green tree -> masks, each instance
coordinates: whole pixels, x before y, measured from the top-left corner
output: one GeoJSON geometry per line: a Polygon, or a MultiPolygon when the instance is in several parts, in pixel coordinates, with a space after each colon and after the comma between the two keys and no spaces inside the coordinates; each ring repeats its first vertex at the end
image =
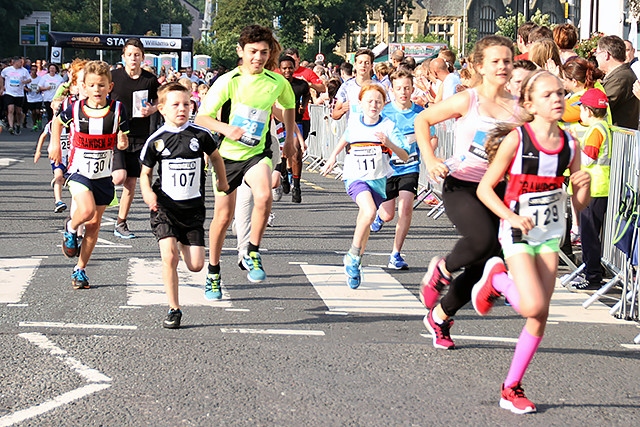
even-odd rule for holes
{"type": "MultiPolygon", "coordinates": [[[[514,40],[516,35],[515,28],[516,19],[511,8],[506,8],[506,16],[500,17],[496,20],[496,25],[499,29],[496,34],[504,36],[514,40]]],[[[551,27],[549,14],[542,14],[538,8],[530,18],[531,21],[540,26],[544,26],[551,27]]],[[[522,13],[518,13],[518,27],[525,23],[525,18],[522,13]]]]}
{"type": "Polygon", "coordinates": [[[19,20],[31,14],[37,4],[36,2],[6,1],[0,7],[0,20],[3,24],[3,28],[0,32],[0,58],[22,54],[23,49],[19,43],[19,20]]]}

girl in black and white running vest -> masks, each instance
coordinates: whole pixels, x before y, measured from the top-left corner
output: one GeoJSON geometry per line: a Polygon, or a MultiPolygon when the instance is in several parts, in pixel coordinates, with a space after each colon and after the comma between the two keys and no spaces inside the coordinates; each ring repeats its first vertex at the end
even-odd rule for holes
{"type": "MultiPolygon", "coordinates": [[[[579,211],[589,203],[590,175],[580,169],[580,157],[574,140],[557,126],[565,107],[563,82],[548,71],[538,70],[531,73],[522,83],[520,102],[526,122],[518,127],[503,127],[492,133],[486,145],[489,167],[479,184],[477,192],[479,199],[500,218],[499,239],[514,282],[503,282],[498,286],[491,279],[491,270],[485,269],[486,280],[478,282],[472,292],[472,302],[478,313],[484,316],[490,310],[493,300],[502,293],[517,312],[527,319],[518,341],[510,369],[502,386],[500,406],[518,414],[534,412],[536,407],[524,394],[521,384],[522,378],[536,351],[544,333],[557,274],[559,246],[565,231],[566,194],[562,187],[564,171],[568,168],[573,189],[573,204],[579,211]],[[497,195],[494,189],[507,176],[507,187],[503,199],[497,195]]],[[[501,260],[497,258],[488,261],[494,272],[505,271],[501,260]]]]}

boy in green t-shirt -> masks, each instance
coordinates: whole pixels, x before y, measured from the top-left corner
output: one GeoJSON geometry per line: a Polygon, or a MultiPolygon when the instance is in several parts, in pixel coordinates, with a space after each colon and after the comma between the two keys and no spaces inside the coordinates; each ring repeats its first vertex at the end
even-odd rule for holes
{"type": "Polygon", "coordinates": [[[295,123],[295,96],[289,82],[281,75],[269,70],[271,64],[275,65],[273,58],[277,59],[280,48],[270,29],[255,24],[242,29],[237,48],[237,53],[243,64],[217,79],[202,102],[195,122],[225,136],[218,149],[224,160],[229,188],[226,192],[215,191],[215,210],[209,233],[210,248],[208,272],[204,297],[209,298],[209,289],[220,285],[220,257],[226,231],[232,220],[235,206],[236,190],[244,180],[251,189],[254,199],[248,255],[243,258],[243,265],[248,271],[248,279],[252,282],[261,282],[266,278],[259,251],[259,246],[266,226],[272,203],[271,182],[271,156],[270,145],[264,142],[268,140],[272,106],[277,102],[284,110],[284,120],[287,137],[284,148],[285,155],[293,157],[295,148],[293,142],[295,123]]]}

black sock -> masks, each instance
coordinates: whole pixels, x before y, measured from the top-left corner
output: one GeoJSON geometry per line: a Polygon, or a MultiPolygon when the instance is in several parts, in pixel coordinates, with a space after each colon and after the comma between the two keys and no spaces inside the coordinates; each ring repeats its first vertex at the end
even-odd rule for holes
{"type": "Polygon", "coordinates": [[[255,252],[259,252],[259,245],[254,245],[253,243],[249,242],[247,249],[247,253],[255,252]]]}
{"type": "Polygon", "coordinates": [[[300,176],[297,176],[293,175],[293,186],[297,188],[300,188],[300,176]]]}
{"type": "Polygon", "coordinates": [[[219,263],[215,265],[208,264],[208,273],[211,274],[220,274],[220,265],[219,263]]]}

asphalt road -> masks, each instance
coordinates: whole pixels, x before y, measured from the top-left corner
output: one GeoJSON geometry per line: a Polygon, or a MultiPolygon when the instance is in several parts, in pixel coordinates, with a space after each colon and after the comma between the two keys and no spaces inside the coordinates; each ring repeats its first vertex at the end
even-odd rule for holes
{"type": "MultiPolygon", "coordinates": [[[[304,174],[303,204],[292,204],[288,195],[274,205],[276,226],[268,229],[262,245],[267,281],[251,285],[236,264],[235,238],[229,233],[221,261],[225,299],[211,304],[202,299],[203,283],[185,273],[181,296],[193,291],[197,297],[183,299],[183,329],[167,330],[160,325],[167,311],[158,277],[159,250],[148,226],[148,212],[140,197],[136,198],[128,225],[139,237],[125,242],[112,235],[114,208],[107,209],[99,243],[87,270],[93,288],[75,292],[69,284],[73,261],[65,258],[60,249],[63,214],[54,214],[50,167],[45,157],[35,166],[32,159],[37,134],[26,132],[17,136],[0,134],[0,356],[0,425],[51,426],[276,426],[470,426],[557,425],[568,426],[634,426],[640,415],[640,351],[632,340],[640,331],[637,324],[611,318],[601,303],[585,311],[579,305],[585,297],[558,289],[554,312],[545,337],[523,382],[528,396],[538,405],[539,413],[519,417],[498,407],[500,384],[506,374],[523,321],[510,307],[499,304],[487,318],[477,317],[470,304],[459,312],[452,332],[458,348],[452,352],[434,349],[422,323],[422,308],[415,309],[419,283],[431,257],[451,249],[457,235],[446,216],[434,221],[419,207],[403,252],[411,270],[398,272],[385,269],[393,237],[393,225],[372,236],[364,262],[367,268],[363,288],[355,291],[337,287],[341,303],[337,303],[321,284],[345,281],[340,271],[342,255],[349,247],[357,210],[339,182],[313,173],[304,174]],[[387,286],[391,289],[382,299],[376,290],[387,286]],[[392,307],[392,301],[406,301],[406,307],[392,307]]],[[[213,211],[213,197],[208,193],[209,219],[213,211]]]]}

